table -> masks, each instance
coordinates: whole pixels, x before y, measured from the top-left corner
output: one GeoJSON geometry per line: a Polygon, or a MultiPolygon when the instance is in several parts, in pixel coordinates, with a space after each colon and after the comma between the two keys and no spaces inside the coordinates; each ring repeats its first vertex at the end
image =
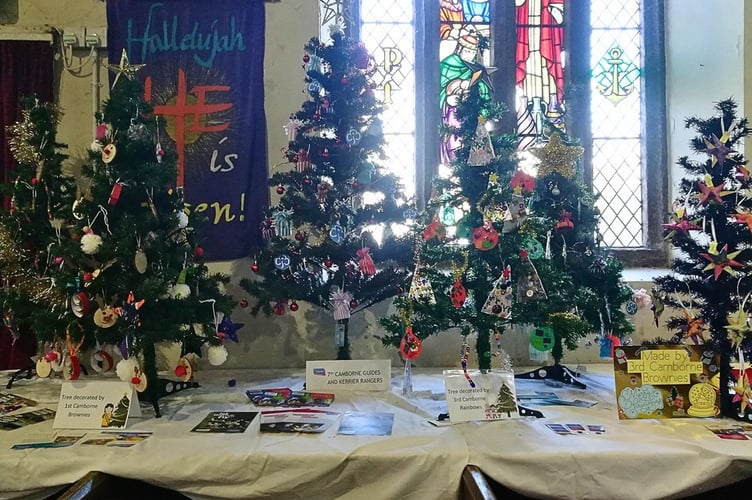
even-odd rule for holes
{"type": "MultiPolygon", "coordinates": [[[[0,434],[0,498],[39,498],[96,470],[173,489],[195,498],[457,499],[462,471],[467,464],[477,465],[487,476],[517,492],[537,498],[660,498],[700,493],[752,476],[752,441],[723,441],[706,429],[707,420],[691,419],[618,421],[613,392],[613,378],[608,365],[592,365],[580,378],[589,389],[552,388],[539,381],[518,380],[517,392],[554,391],[563,399],[585,399],[599,402],[591,408],[542,406],[546,419],[525,418],[493,422],[472,422],[437,427],[428,422],[446,409],[440,369],[413,370],[413,396],[401,395],[401,370],[394,370],[392,392],[376,393],[339,391],[331,409],[338,411],[374,411],[395,413],[392,436],[341,436],[333,428],[322,435],[278,434],[244,435],[198,435],[189,431],[210,411],[250,409],[244,391],[249,388],[280,387],[303,388],[303,370],[204,371],[196,374],[201,387],[161,399],[163,418],[155,419],[149,405],[143,405],[146,418],[129,420],[128,430],[153,430],[153,436],[130,449],[80,446],[58,449],[10,450],[10,445],[44,435],[48,440],[53,432],[51,420],[0,434]],[[544,426],[549,422],[605,425],[605,435],[558,436],[544,426]],[[236,380],[236,387],[228,387],[228,379],[236,380]]],[[[10,392],[37,400],[42,407],[56,408],[61,380],[37,379],[17,382],[10,392]]]]}

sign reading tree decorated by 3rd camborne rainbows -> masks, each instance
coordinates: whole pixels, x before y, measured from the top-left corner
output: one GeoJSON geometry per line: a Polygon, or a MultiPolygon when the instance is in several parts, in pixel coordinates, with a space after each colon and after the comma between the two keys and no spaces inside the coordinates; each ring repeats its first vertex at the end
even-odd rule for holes
{"type": "Polygon", "coordinates": [[[710,346],[700,345],[655,345],[653,346],[621,346],[614,349],[614,361],[616,396],[620,419],[693,417],[717,417],[720,411],[720,399],[719,390],[720,368],[719,356],[710,346]]]}
{"type": "Polygon", "coordinates": [[[164,1],[121,0],[107,3],[109,61],[116,65],[124,48],[131,64],[145,64],[136,76],[144,81],[146,101],[152,105],[154,114],[164,118],[167,125],[154,140],[162,147],[174,149],[178,158],[177,186],[182,186],[191,211],[206,218],[206,224],[201,227],[205,257],[210,260],[224,260],[247,256],[260,234],[258,228],[268,200],[263,64],[265,23],[263,2],[241,2],[230,0],[170,0],[164,1]]]}

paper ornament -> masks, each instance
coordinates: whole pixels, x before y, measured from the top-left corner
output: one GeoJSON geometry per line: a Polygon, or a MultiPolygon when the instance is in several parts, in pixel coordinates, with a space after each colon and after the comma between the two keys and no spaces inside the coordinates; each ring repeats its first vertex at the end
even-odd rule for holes
{"type": "Polygon", "coordinates": [[[289,142],[295,141],[299,129],[302,127],[303,123],[301,120],[297,119],[291,118],[287,124],[283,126],[283,129],[289,142]]]}
{"type": "Polygon", "coordinates": [[[472,230],[472,242],[476,249],[483,251],[488,251],[494,248],[498,244],[499,236],[497,232],[490,221],[485,221],[482,226],[472,230]]]}
{"type": "Polygon", "coordinates": [[[415,301],[424,301],[432,305],[437,303],[436,302],[435,296],[429,279],[420,275],[420,265],[417,265],[413,275],[408,295],[409,298],[415,301]]]}
{"type": "Polygon", "coordinates": [[[350,301],[353,300],[353,296],[349,291],[345,291],[338,287],[335,286],[330,296],[330,301],[332,306],[333,316],[336,321],[349,319],[351,314],[350,305],[350,301]]]}
{"type": "Polygon", "coordinates": [[[520,170],[516,170],[511,180],[511,185],[514,190],[516,194],[528,193],[532,193],[535,187],[535,178],[532,176],[520,170]]]}
{"type": "Polygon", "coordinates": [[[333,242],[337,244],[341,244],[345,238],[345,231],[343,227],[338,223],[334,223],[329,231],[329,235],[333,242]]]}
{"type": "Polygon", "coordinates": [[[527,218],[527,209],[523,197],[519,195],[512,195],[506,214],[505,214],[502,231],[504,233],[509,233],[515,231],[524,223],[527,218]]]}
{"type": "Polygon", "coordinates": [[[422,237],[424,241],[430,241],[434,239],[440,242],[446,237],[446,229],[441,222],[435,220],[426,227],[422,233],[422,237]]]}
{"type": "Polygon", "coordinates": [[[552,350],[554,346],[555,337],[553,329],[547,326],[536,327],[531,331],[530,338],[530,344],[536,351],[544,352],[552,350]]]}
{"type": "Polygon", "coordinates": [[[141,326],[140,316],[138,312],[145,302],[145,299],[135,300],[133,292],[130,290],[125,303],[121,306],[114,309],[115,313],[123,319],[130,326],[137,327],[141,326]]]}
{"type": "Polygon", "coordinates": [[[361,273],[365,276],[372,276],[376,274],[375,265],[373,260],[370,254],[370,247],[364,247],[356,251],[356,253],[359,259],[359,265],[361,273]]]}
{"type": "Polygon", "coordinates": [[[496,316],[502,319],[511,319],[512,315],[512,291],[511,270],[511,266],[506,266],[501,275],[495,282],[494,285],[481,310],[483,313],[496,316]]]}
{"type": "Polygon", "coordinates": [[[464,305],[467,298],[467,291],[459,278],[457,278],[453,284],[450,291],[450,299],[452,303],[455,308],[460,309],[464,305]]]}
{"type": "Polygon", "coordinates": [[[108,164],[113,161],[116,156],[117,152],[117,148],[116,148],[115,144],[111,143],[106,145],[102,148],[101,154],[101,158],[104,163],[108,164]]]}
{"type": "Polygon", "coordinates": [[[479,117],[475,133],[468,157],[468,166],[483,166],[487,165],[495,158],[495,154],[489,133],[485,126],[486,121],[483,117],[479,117]]]}
{"type": "Polygon", "coordinates": [[[283,271],[289,269],[291,264],[291,260],[289,256],[284,254],[274,258],[274,264],[276,269],[283,271]]]}
{"type": "Polygon", "coordinates": [[[405,332],[400,342],[400,347],[399,347],[401,356],[406,360],[413,360],[418,358],[422,352],[423,347],[422,342],[414,333],[411,325],[407,325],[405,332]]]}
{"type": "Polygon", "coordinates": [[[175,368],[174,373],[176,377],[184,382],[187,382],[191,380],[193,373],[193,368],[187,357],[184,356],[179,359],[175,368]]]}
{"type": "Polygon", "coordinates": [[[90,357],[90,365],[93,370],[98,373],[106,373],[113,369],[114,365],[113,359],[110,353],[105,350],[98,345],[90,357]]]}
{"type": "Polygon", "coordinates": [[[276,231],[276,235],[283,238],[292,236],[292,216],[294,212],[292,209],[279,208],[272,213],[274,227],[276,231]]]}
{"type": "Polygon", "coordinates": [[[708,252],[701,253],[699,255],[710,262],[703,268],[704,271],[713,270],[715,280],[717,280],[724,271],[728,273],[732,276],[736,276],[736,271],[732,268],[739,268],[744,265],[734,259],[741,253],[741,249],[728,254],[728,244],[726,244],[718,251],[718,241],[712,241],[709,246],[708,252]]]}
{"type": "Polygon", "coordinates": [[[99,307],[94,313],[93,317],[93,321],[96,326],[100,328],[111,328],[116,324],[119,318],[118,314],[113,306],[105,303],[99,296],[97,300],[99,307]]]}

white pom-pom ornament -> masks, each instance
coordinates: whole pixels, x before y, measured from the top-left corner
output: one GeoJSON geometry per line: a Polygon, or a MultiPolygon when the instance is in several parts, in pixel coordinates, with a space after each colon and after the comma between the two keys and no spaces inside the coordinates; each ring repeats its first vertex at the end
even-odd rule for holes
{"type": "Polygon", "coordinates": [[[226,360],[229,354],[223,344],[218,346],[212,346],[208,348],[207,352],[207,356],[209,363],[213,366],[219,366],[223,364],[226,360]]]}
{"type": "Polygon", "coordinates": [[[124,359],[118,362],[116,366],[116,373],[119,379],[125,382],[131,382],[132,379],[137,372],[141,370],[138,361],[134,358],[127,358],[129,359],[124,359]]]}
{"type": "Polygon", "coordinates": [[[188,226],[189,220],[188,216],[185,212],[181,210],[181,211],[177,212],[177,218],[178,226],[181,230],[182,229],[188,226]]]}
{"type": "Polygon", "coordinates": [[[102,244],[102,238],[94,233],[90,229],[86,234],[82,236],[80,241],[82,250],[85,254],[92,255],[98,252],[102,244]]]}
{"type": "Polygon", "coordinates": [[[102,144],[98,141],[96,140],[92,142],[90,146],[90,150],[95,153],[101,153],[102,149],[102,144]]]}
{"type": "Polygon", "coordinates": [[[174,285],[170,289],[169,294],[170,298],[175,299],[185,299],[191,295],[191,291],[190,287],[186,284],[181,284],[179,283],[174,285]]]}

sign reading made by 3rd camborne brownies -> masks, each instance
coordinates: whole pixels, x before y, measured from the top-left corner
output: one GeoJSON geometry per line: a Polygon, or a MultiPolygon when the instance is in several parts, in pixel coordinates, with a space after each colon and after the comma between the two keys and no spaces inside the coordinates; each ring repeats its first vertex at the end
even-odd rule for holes
{"type": "Polygon", "coordinates": [[[614,361],[616,396],[620,419],[693,417],[714,417],[720,414],[720,406],[719,384],[720,378],[720,357],[710,346],[700,345],[662,345],[646,346],[619,346],[614,351],[614,361]]]}
{"type": "Polygon", "coordinates": [[[223,260],[246,257],[260,236],[259,226],[268,198],[263,69],[265,25],[264,3],[259,1],[207,0],[119,0],[107,3],[108,41],[109,63],[117,65],[125,48],[130,64],[146,64],[135,76],[145,83],[145,100],[153,106],[154,114],[164,118],[166,125],[157,139],[162,146],[175,151],[178,158],[178,186],[182,186],[190,209],[208,220],[201,228],[204,257],[208,260],[223,260]]]}

